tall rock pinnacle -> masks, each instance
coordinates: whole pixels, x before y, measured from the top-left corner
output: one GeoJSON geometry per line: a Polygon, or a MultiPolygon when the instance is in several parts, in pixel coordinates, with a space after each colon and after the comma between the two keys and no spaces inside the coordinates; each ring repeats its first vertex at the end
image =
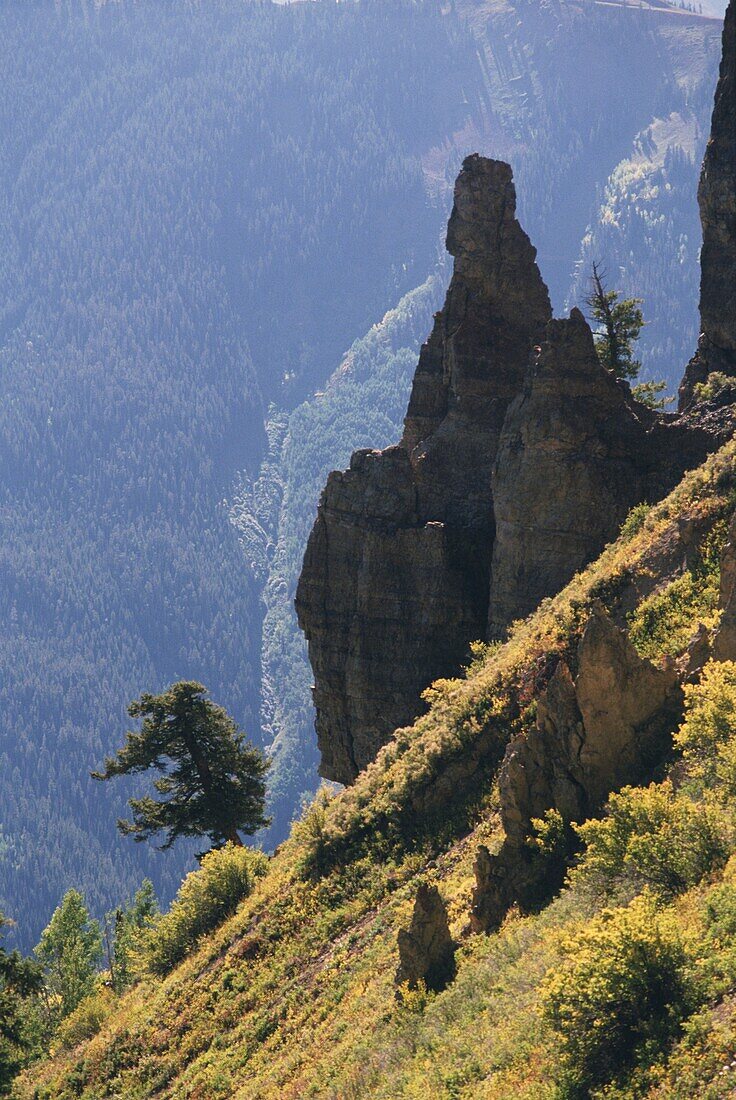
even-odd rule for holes
{"type": "MultiPolygon", "coordinates": [[[[351,783],[398,727],[410,724],[422,709],[421,695],[434,679],[458,673],[473,640],[502,636],[511,621],[532,611],[543,598],[554,594],[613,538],[631,506],[660,498],[734,431],[732,408],[695,409],[678,416],[656,412],[634,400],[627,384],[614,378],[598,361],[589,325],[577,309],[568,320],[554,320],[534,249],[515,217],[515,195],[510,166],[474,155],[466,160],[457,182],[446,243],[456,262],[447,298],[418,362],[402,440],[386,451],[357,451],[346,472],[330,474],[307,549],[295,603],[315,676],[314,698],[323,777],[351,783]]],[[[682,389],[689,406],[700,369],[736,372],[736,232],[734,226],[736,151],[734,4],[731,0],[724,35],[724,60],[700,195],[704,229],[702,310],[705,335],[682,389]]]]}
{"type": "Polygon", "coordinates": [[[470,641],[485,635],[494,523],[490,476],[507,407],[521,389],[529,357],[551,315],[549,297],[536,264],[536,252],[515,217],[515,191],[509,166],[471,155],[459,175],[446,243],[456,262],[446,302],[421,353],[401,443],[385,452],[357,452],[347,472],[330,474],[306,553],[296,601],[299,621],[306,634],[315,678],[314,696],[323,776],[350,783],[397,727],[412,722],[421,707],[421,692],[437,677],[458,671],[470,641]]]}

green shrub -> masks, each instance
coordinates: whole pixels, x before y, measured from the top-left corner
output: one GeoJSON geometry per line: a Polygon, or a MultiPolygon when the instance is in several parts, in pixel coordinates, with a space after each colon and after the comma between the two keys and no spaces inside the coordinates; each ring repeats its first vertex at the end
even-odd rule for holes
{"type": "Polygon", "coordinates": [[[251,893],[255,880],[266,872],[269,860],[261,851],[227,844],[224,848],[212,851],[203,857],[200,868],[185,878],[169,911],[160,917],[146,936],[144,951],[146,964],[152,972],[161,975],[168,973],[195,947],[202,936],[216,927],[235,911],[239,903],[251,893]]]}
{"type": "Polygon", "coordinates": [[[704,903],[704,920],[705,932],[700,953],[702,958],[701,967],[708,986],[709,997],[716,1002],[726,995],[730,995],[736,982],[736,887],[733,882],[722,882],[709,890],[704,903]]]}
{"type": "Polygon", "coordinates": [[[700,549],[700,559],[663,589],[656,591],[640,603],[628,618],[630,638],[641,656],[655,659],[667,654],[677,654],[683,651],[692,636],[695,625],[700,621],[708,627],[715,626],[719,617],[718,606],[720,571],[720,553],[727,534],[727,522],[720,519],[707,535],[700,549]]]}
{"type": "Polygon", "coordinates": [[[685,718],[675,737],[675,742],[682,752],[691,774],[699,784],[705,787],[721,788],[730,798],[736,795],[736,703],[736,662],[711,662],[704,667],[699,683],[685,686],[685,718]]]}
{"type": "Polygon", "coordinates": [[[713,625],[710,621],[717,606],[717,584],[705,586],[690,572],[686,572],[664,588],[645,599],[629,617],[629,628],[630,638],[640,655],[652,659],[668,654],[676,654],[684,649],[693,633],[694,625],[700,620],[707,620],[705,625],[713,625]]]}
{"type": "Polygon", "coordinates": [[[561,965],[548,973],[542,985],[542,1010],[544,1019],[557,1035],[560,1046],[560,1090],[562,1097],[579,1100],[595,1095],[595,1090],[622,1079],[641,1055],[652,1061],[679,1033],[683,1021],[697,1005],[698,997],[689,972],[689,958],[678,932],[676,918],[671,911],[659,912],[651,895],[645,892],[624,909],[607,910],[563,943],[565,958],[561,965]]]}
{"type": "Polygon", "coordinates": [[[621,539],[625,540],[629,540],[641,530],[647,518],[652,510],[652,506],[646,502],[642,502],[631,509],[628,514],[621,527],[620,534],[621,539]]]}
{"type": "Polygon", "coordinates": [[[70,1049],[92,1038],[99,1033],[104,1023],[114,1010],[118,1002],[111,988],[101,987],[84,999],[68,1017],[61,1022],[57,1034],[58,1043],[65,1049],[70,1049]]]}
{"type": "Polygon", "coordinates": [[[729,389],[736,388],[736,378],[727,375],[723,372],[715,371],[709,374],[705,382],[696,384],[694,390],[694,394],[697,401],[701,402],[713,400],[719,396],[724,390],[729,389]]]}
{"type": "Polygon", "coordinates": [[[670,781],[643,788],[628,787],[610,797],[603,819],[589,821],[575,828],[586,848],[585,854],[572,878],[592,882],[596,887],[608,890],[625,878],[638,886],[648,886],[662,898],[671,898],[697,883],[710,871],[724,866],[730,854],[731,829],[722,812],[710,803],[695,803],[684,795],[675,792],[670,781]]]}

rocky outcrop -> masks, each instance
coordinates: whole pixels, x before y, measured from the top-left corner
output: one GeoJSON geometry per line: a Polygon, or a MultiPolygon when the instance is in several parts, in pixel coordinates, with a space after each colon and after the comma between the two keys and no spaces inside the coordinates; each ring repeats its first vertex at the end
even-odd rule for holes
{"type": "Polygon", "coordinates": [[[706,380],[710,373],[716,371],[736,377],[736,0],[730,0],[724,22],[722,59],[712,119],[711,135],[705,154],[698,195],[703,233],[700,300],[701,334],[697,354],[688,366],[680,391],[680,408],[687,408],[692,404],[695,384],[706,380]]]}
{"type": "Polygon", "coordinates": [[[500,636],[511,621],[532,611],[543,597],[555,593],[614,536],[630,508],[639,501],[659,499],[724,439],[731,427],[731,411],[675,416],[657,413],[633,400],[628,385],[615,379],[598,362],[589,325],[576,309],[568,320],[552,321],[548,295],[535,261],[535,252],[516,219],[514,190],[509,166],[475,156],[466,161],[458,181],[447,241],[456,263],[446,302],[420,355],[401,443],[386,451],[357,451],[347,471],[330,474],[306,552],[296,603],[315,676],[314,698],[323,777],[350,784],[397,728],[412,722],[421,709],[421,693],[434,679],[458,672],[473,639],[500,636]]]}
{"type": "Polygon", "coordinates": [[[630,508],[640,501],[660,499],[682,476],[685,470],[701,463],[713,446],[713,432],[689,418],[660,415],[633,400],[627,383],[619,381],[601,366],[595,351],[591,330],[580,311],[574,309],[569,319],[551,321],[527,375],[525,388],[508,409],[492,479],[492,491],[496,524],[491,576],[489,630],[491,637],[501,636],[510,621],[533,611],[544,597],[559,591],[576,571],[590,562],[617,533],[630,508]]]}
{"type": "Polygon", "coordinates": [[[583,633],[577,653],[578,674],[574,679],[567,664],[561,660],[539,700],[535,727],[515,739],[508,748],[498,778],[505,840],[497,856],[481,849],[476,862],[476,887],[473,900],[472,925],[477,932],[497,928],[510,905],[517,902],[528,909],[547,894],[550,874],[561,874],[561,864],[549,869],[528,845],[534,819],[555,808],[566,822],[580,822],[600,810],[610,792],[644,777],[667,749],[669,730],[680,706],[680,691],[675,668],[659,668],[639,656],[624,632],[615,625],[601,605],[596,605],[583,633]]]}
{"type": "Polygon", "coordinates": [[[305,557],[295,603],[315,675],[314,697],[323,777],[350,783],[398,727],[413,721],[419,709],[421,692],[435,679],[458,670],[471,640],[485,636],[494,523],[491,493],[491,473],[508,404],[520,391],[529,357],[551,315],[548,295],[535,261],[535,251],[516,219],[512,175],[508,165],[474,156],[467,159],[458,180],[446,244],[456,260],[446,302],[420,355],[401,443],[383,452],[357,452],[347,472],[330,474],[305,557]]]}
{"type": "Polygon", "coordinates": [[[426,989],[437,992],[445,988],[455,975],[455,945],[450,934],[446,906],[437,888],[423,883],[418,888],[411,922],[408,929],[401,929],[398,934],[399,966],[394,980],[397,987],[405,985],[414,990],[423,982],[426,989]]]}
{"type": "Polygon", "coordinates": [[[733,432],[733,393],[725,391],[708,406],[693,405],[694,383],[715,370],[736,373],[736,116],[734,81],[736,0],[731,0],[724,30],[724,58],[700,190],[704,237],[701,303],[704,337],[681,390],[683,412],[677,416],[653,411],[633,400],[628,384],[615,379],[599,363],[589,327],[579,310],[565,320],[552,320],[548,295],[536,264],[535,251],[515,218],[515,194],[509,166],[475,156],[467,159],[458,180],[446,244],[456,260],[446,302],[420,355],[401,443],[383,452],[358,451],[346,472],[330,474],[306,552],[296,602],[315,677],[314,697],[323,777],[350,784],[397,728],[411,723],[420,711],[422,691],[435,679],[457,673],[473,639],[502,637],[510,622],[531,612],[543,598],[557,592],[612,539],[633,504],[658,500],[733,432]]]}

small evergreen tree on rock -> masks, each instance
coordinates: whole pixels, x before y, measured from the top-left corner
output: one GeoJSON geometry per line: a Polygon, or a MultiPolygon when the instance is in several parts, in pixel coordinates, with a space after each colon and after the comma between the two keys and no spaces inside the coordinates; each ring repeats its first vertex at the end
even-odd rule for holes
{"type": "Polygon", "coordinates": [[[159,695],[145,693],[128,707],[129,716],[141,720],[141,729],[127,734],[125,743],[114,757],[107,757],[103,771],[91,773],[98,781],[155,769],[162,774],[152,784],[160,798],[149,796],[129,799],[133,819],[118,821],[120,831],[140,842],[161,833],[166,836],[160,847],[168,850],[178,838],[208,836],[216,847],[228,842],[241,846],[240,832],[250,835],[270,823],[265,816],[265,776],[270,764],[261,751],[249,742],[225,709],[206,698],[206,689],[198,682],[177,682],[159,695]]]}
{"type": "MultiPolygon", "coordinates": [[[[636,298],[621,299],[618,291],[606,289],[604,274],[594,262],[591,279],[591,293],[586,302],[590,310],[590,320],[594,328],[595,347],[600,363],[618,378],[633,382],[638,378],[642,367],[642,362],[634,357],[634,345],[639,338],[645,322],[641,308],[642,299],[636,298]]],[[[666,381],[649,381],[639,383],[632,388],[632,394],[638,401],[653,408],[663,409],[672,400],[661,396],[666,387],[666,381]]]]}
{"type": "Polygon", "coordinates": [[[642,363],[633,357],[633,345],[639,338],[644,321],[641,309],[642,300],[637,298],[621,299],[616,290],[608,290],[605,285],[605,276],[600,270],[597,264],[593,264],[591,293],[586,302],[591,312],[591,320],[596,327],[595,336],[595,346],[600,362],[617,377],[631,381],[638,377],[642,363]]]}

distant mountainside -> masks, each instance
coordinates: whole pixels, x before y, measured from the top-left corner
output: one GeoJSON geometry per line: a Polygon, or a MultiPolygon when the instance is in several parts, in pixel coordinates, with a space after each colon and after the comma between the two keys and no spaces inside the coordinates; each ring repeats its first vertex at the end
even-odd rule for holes
{"type": "Polygon", "coordinates": [[[575,264],[598,251],[622,283],[654,276],[636,292],[671,304],[649,311],[649,369],[675,382],[695,330],[696,227],[693,189],[715,77],[719,24],[685,15],[676,19],[600,4],[459,0],[450,6],[382,0],[361,4],[161,4],[7,3],[3,4],[0,190],[0,542],[2,557],[0,672],[0,907],[19,922],[18,941],[32,944],[64,889],[76,883],[99,913],[149,874],[166,900],[191,859],[187,850],[166,856],[119,841],[114,831],[127,791],[100,791],[86,776],[124,731],[127,701],[176,677],[200,678],[254,737],[274,750],[272,842],[282,837],[301,796],[315,789],[316,757],[308,671],[292,608],[297,570],[323,478],[359,445],[380,446],[397,439],[418,347],[447,284],[440,246],[452,181],[466,152],[506,155],[515,168],[522,218],[539,247],[539,261],[557,307],[584,287],[584,264],[574,281],[575,264]],[[644,154],[656,184],[640,190],[619,183],[644,154]],[[651,238],[638,225],[659,227],[661,270],[649,260],[651,238]],[[668,318],[681,311],[676,335],[668,318]]]}
{"type": "Polygon", "coordinates": [[[17,921],[24,942],[34,941],[64,889],[77,882],[98,912],[148,874],[168,897],[191,857],[185,850],[168,857],[121,841],[114,830],[126,793],[100,791],[87,774],[125,730],[127,701],[178,677],[197,677],[259,741],[262,578],[244,555],[227,511],[240,471],[257,468],[266,447],[264,424],[269,401],[287,409],[322,383],[353,338],[424,277],[436,258],[438,214],[426,200],[418,152],[453,130],[459,116],[454,69],[463,67],[463,37],[432,10],[394,3],[367,10],[321,5],[286,8],[226,0],[204,5],[54,3],[2,4],[0,131],[0,334],[0,544],[1,550],[0,906],[17,921]]]}

